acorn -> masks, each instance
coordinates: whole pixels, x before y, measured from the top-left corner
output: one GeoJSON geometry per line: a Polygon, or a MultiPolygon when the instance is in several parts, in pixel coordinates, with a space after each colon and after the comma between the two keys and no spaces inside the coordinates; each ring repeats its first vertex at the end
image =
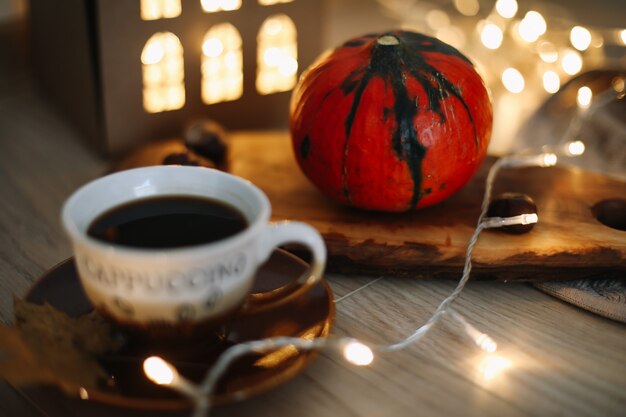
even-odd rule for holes
{"type": "MultiPolygon", "coordinates": [[[[490,203],[485,217],[512,217],[524,214],[530,214],[537,213],[537,209],[536,205],[530,196],[522,193],[507,192],[500,195],[493,199],[490,203]]],[[[514,234],[520,234],[529,232],[534,227],[534,223],[524,225],[520,224],[516,225],[503,226],[501,229],[506,232],[514,234]]]]}

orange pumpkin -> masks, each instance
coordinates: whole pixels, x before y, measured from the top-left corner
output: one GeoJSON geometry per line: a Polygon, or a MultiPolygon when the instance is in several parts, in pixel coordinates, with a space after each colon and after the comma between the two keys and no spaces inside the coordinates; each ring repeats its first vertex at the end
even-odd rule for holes
{"type": "Polygon", "coordinates": [[[322,56],[303,74],[294,90],[290,110],[290,123],[293,147],[299,165],[307,177],[324,193],[338,202],[365,209],[389,211],[404,211],[432,205],[450,196],[464,185],[477,170],[486,153],[492,126],[492,109],[489,96],[481,78],[469,60],[456,49],[434,38],[413,32],[395,31],[378,34],[371,34],[350,40],[330,53],[322,56]]]}

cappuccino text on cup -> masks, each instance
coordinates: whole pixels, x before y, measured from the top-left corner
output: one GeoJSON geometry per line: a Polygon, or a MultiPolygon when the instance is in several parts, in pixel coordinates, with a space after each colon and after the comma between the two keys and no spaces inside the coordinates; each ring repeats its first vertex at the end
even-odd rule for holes
{"type": "Polygon", "coordinates": [[[75,260],[81,282],[87,296],[95,307],[121,323],[147,325],[151,323],[210,322],[219,324],[236,311],[240,314],[251,314],[288,301],[301,295],[321,280],[326,258],[325,246],[318,232],[309,225],[298,222],[269,222],[271,208],[266,195],[250,182],[229,174],[208,168],[177,166],[155,166],[122,171],[95,180],[85,185],[69,197],[62,210],[62,222],[72,242],[75,260]],[[87,233],[94,219],[111,209],[143,199],[174,196],[204,198],[224,203],[237,209],[247,221],[247,225],[242,231],[217,241],[184,247],[166,248],[127,247],[96,239],[87,233]],[[268,258],[276,247],[286,243],[299,243],[305,245],[312,253],[311,269],[293,283],[260,296],[250,294],[256,271],[268,258]]]}

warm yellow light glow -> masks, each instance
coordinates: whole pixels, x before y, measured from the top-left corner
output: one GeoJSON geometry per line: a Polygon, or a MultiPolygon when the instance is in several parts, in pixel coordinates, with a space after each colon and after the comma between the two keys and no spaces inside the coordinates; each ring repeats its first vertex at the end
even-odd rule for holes
{"type": "Polygon", "coordinates": [[[455,7],[460,13],[466,16],[475,16],[479,12],[480,8],[479,2],[476,0],[454,0],[453,2],[455,7]]]}
{"type": "Polygon", "coordinates": [[[546,92],[553,94],[559,91],[560,87],[560,77],[555,71],[549,70],[543,73],[542,79],[543,81],[543,86],[546,92]]]}
{"type": "Polygon", "coordinates": [[[236,28],[229,23],[222,23],[212,27],[205,35],[202,48],[203,53],[201,66],[202,78],[201,94],[204,104],[212,104],[239,99],[243,93],[243,71],[242,40],[236,28]]]}
{"type": "Polygon", "coordinates": [[[222,54],[224,47],[221,41],[217,38],[212,37],[205,40],[202,46],[202,50],[204,55],[210,57],[216,57],[222,54]]]}
{"type": "Polygon", "coordinates": [[[272,47],[268,47],[263,54],[263,60],[266,65],[271,66],[278,66],[282,58],[282,51],[280,48],[272,47]]]}
{"type": "Polygon", "coordinates": [[[349,362],[355,365],[362,366],[366,366],[372,363],[374,356],[372,350],[367,346],[359,342],[354,341],[349,343],[344,347],[343,352],[345,359],[349,362]]]}
{"type": "MultiPolygon", "coordinates": [[[[535,224],[538,222],[538,215],[535,213],[531,213],[529,214],[525,214],[521,215],[522,218],[521,223],[522,225],[535,224]]],[[[495,347],[494,349],[490,351],[491,350],[486,349],[487,351],[491,353],[495,352],[495,347]]],[[[497,349],[497,344],[496,346],[494,341],[493,343],[497,349]]],[[[487,346],[490,347],[489,343],[487,346]]]]}
{"type": "Polygon", "coordinates": [[[615,77],[612,81],[611,83],[613,88],[616,93],[623,94],[626,90],[626,80],[622,77],[615,77]]]}
{"type": "Polygon", "coordinates": [[[489,353],[494,353],[497,349],[497,343],[486,334],[485,335],[484,333],[479,335],[476,341],[477,345],[482,349],[489,353]]]}
{"type": "Polygon", "coordinates": [[[570,156],[579,156],[585,153],[585,144],[581,141],[577,140],[579,141],[573,141],[568,143],[567,146],[567,154],[570,156]]]}
{"type": "Polygon", "coordinates": [[[562,54],[561,65],[563,71],[569,75],[574,75],[578,73],[582,69],[583,63],[581,55],[576,51],[568,49],[562,54]]]}
{"type": "Polygon", "coordinates": [[[548,153],[543,156],[543,167],[549,167],[554,166],[558,163],[558,158],[556,154],[552,153],[548,153]]]}
{"type": "Polygon", "coordinates": [[[593,95],[593,94],[592,90],[588,87],[587,86],[583,86],[578,89],[577,96],[577,104],[579,108],[581,108],[585,109],[589,107],[591,103],[593,95]]]}
{"type": "Polygon", "coordinates": [[[625,46],[626,44],[626,29],[624,29],[619,32],[619,37],[621,41],[625,46]]]}
{"type": "Polygon", "coordinates": [[[181,5],[181,0],[141,0],[140,5],[141,20],[155,20],[165,18],[171,18],[178,17],[181,13],[182,10],[181,5]]]}
{"type": "Polygon", "coordinates": [[[517,69],[513,68],[508,68],[503,71],[501,79],[504,86],[507,90],[513,93],[519,93],[523,91],[525,87],[525,81],[523,76],[517,69]]]}
{"type": "Polygon", "coordinates": [[[482,361],[479,368],[481,373],[482,377],[487,380],[491,380],[497,377],[504,371],[512,366],[512,362],[509,360],[499,355],[490,354],[482,361]]]}
{"type": "Polygon", "coordinates": [[[177,374],[176,370],[168,363],[158,356],[152,356],[144,360],[143,367],[144,372],[150,380],[159,385],[168,385],[172,384],[177,374]]]}
{"type": "Polygon", "coordinates": [[[155,113],[182,108],[185,102],[184,74],[183,51],[180,41],[174,34],[167,32],[161,32],[153,35],[145,45],[141,55],[143,83],[143,101],[144,109],[150,113],[155,113]]]}
{"type": "Polygon", "coordinates": [[[268,17],[261,27],[257,36],[257,68],[256,89],[261,94],[268,94],[290,90],[296,84],[298,66],[297,55],[297,32],[293,22],[287,15],[281,14],[268,17]]]}
{"type": "Polygon", "coordinates": [[[289,57],[284,58],[286,59],[281,60],[281,61],[278,66],[279,72],[281,75],[285,76],[289,76],[293,75],[297,72],[298,66],[297,60],[294,60],[296,59],[289,57]]]}
{"type": "Polygon", "coordinates": [[[83,400],[88,400],[89,398],[89,394],[87,390],[83,387],[80,387],[79,390],[79,397],[83,400]]]}
{"type": "Polygon", "coordinates": [[[499,15],[505,18],[511,18],[515,16],[518,10],[518,5],[516,0],[498,0],[495,5],[496,10],[499,15]]]}
{"type": "Polygon", "coordinates": [[[538,12],[534,11],[529,11],[521,21],[518,27],[519,34],[522,39],[527,42],[532,42],[536,41],[539,37],[545,33],[547,29],[547,25],[545,20],[542,15],[538,12]]]}
{"type": "Polygon", "coordinates": [[[441,10],[437,9],[433,9],[428,11],[426,15],[426,22],[432,29],[436,30],[450,25],[450,19],[447,13],[441,10]]]}
{"type": "Polygon", "coordinates": [[[503,39],[503,33],[501,29],[496,25],[492,23],[487,23],[483,28],[481,32],[481,40],[484,46],[488,48],[493,50],[497,49],[501,46],[503,39]]]}
{"type": "Polygon", "coordinates": [[[261,5],[267,6],[268,5],[273,5],[283,3],[289,3],[293,1],[294,0],[258,0],[258,3],[261,5]]]}
{"type": "Polygon", "coordinates": [[[558,58],[558,51],[555,45],[548,41],[541,41],[538,45],[537,49],[540,57],[544,62],[549,63],[553,63],[557,62],[558,58]]]}
{"type": "Polygon", "coordinates": [[[165,49],[162,42],[153,42],[147,44],[142,53],[141,58],[142,63],[146,65],[151,65],[159,63],[163,58],[165,54],[165,49]]]}
{"type": "Polygon", "coordinates": [[[208,13],[212,13],[222,11],[229,11],[236,10],[240,9],[242,4],[241,0],[201,0],[201,5],[204,11],[208,13]]]}
{"type": "Polygon", "coordinates": [[[592,39],[591,33],[585,28],[581,26],[576,26],[571,29],[570,34],[570,41],[573,46],[580,51],[584,51],[590,46],[592,39]]]}

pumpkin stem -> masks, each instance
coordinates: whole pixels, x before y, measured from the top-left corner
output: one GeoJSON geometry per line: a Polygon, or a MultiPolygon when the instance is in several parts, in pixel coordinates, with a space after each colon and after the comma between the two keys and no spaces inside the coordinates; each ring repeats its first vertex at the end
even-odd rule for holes
{"type": "Polygon", "coordinates": [[[377,43],[381,45],[389,46],[398,45],[400,42],[398,38],[396,36],[387,34],[382,36],[381,36],[377,39],[377,43]]]}

